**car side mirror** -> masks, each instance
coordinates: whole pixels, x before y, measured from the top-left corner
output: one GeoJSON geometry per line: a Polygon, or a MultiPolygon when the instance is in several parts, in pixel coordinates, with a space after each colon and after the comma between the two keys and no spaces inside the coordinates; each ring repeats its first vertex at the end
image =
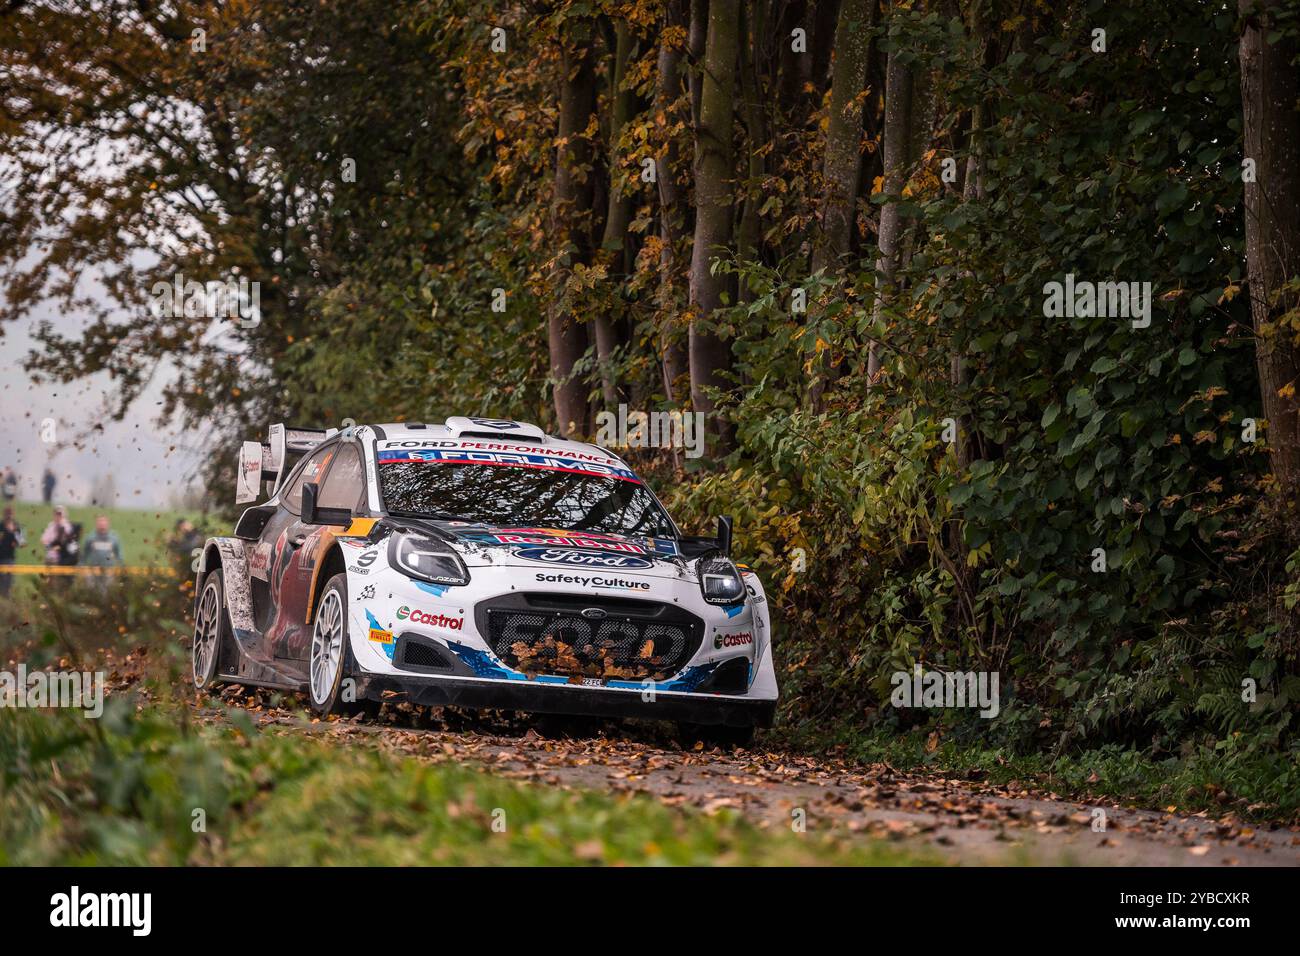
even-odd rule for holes
{"type": "Polygon", "coordinates": [[[342,508],[322,508],[318,506],[319,487],[317,483],[304,483],[302,490],[301,523],[308,525],[348,526],[352,520],[352,513],[350,509],[342,508]]]}
{"type": "Polygon", "coordinates": [[[719,549],[724,556],[730,557],[732,548],[733,520],[731,516],[719,516],[717,520],[717,544],[719,549]]]}

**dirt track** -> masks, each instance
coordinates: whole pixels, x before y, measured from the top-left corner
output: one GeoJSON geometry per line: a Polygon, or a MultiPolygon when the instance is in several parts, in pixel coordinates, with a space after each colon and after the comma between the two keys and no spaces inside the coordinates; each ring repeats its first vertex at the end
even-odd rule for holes
{"type": "MultiPolygon", "coordinates": [[[[667,805],[692,807],[708,814],[728,806],[762,827],[789,827],[801,815],[808,833],[865,834],[903,841],[948,862],[1113,865],[1300,865],[1300,827],[1243,825],[1230,814],[1221,817],[1127,809],[1112,803],[1082,804],[1012,786],[1000,787],[934,775],[904,774],[884,765],[852,766],[836,760],[763,751],[761,743],[747,751],[689,749],[647,727],[589,724],[578,734],[562,733],[542,722],[464,718],[453,714],[436,720],[423,713],[386,712],[379,718],[320,722],[271,706],[269,694],[227,689],[225,704],[246,708],[261,726],[281,732],[309,733],[344,742],[352,738],[421,759],[476,765],[492,773],[561,787],[650,794],[667,805]],[[1105,811],[1105,832],[1093,830],[1095,810],[1105,811]]],[[[220,720],[218,708],[200,708],[201,719],[220,720]]]]}

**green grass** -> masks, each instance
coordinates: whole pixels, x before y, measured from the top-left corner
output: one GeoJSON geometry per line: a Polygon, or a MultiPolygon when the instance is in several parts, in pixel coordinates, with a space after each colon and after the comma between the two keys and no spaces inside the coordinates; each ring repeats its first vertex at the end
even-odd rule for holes
{"type": "MultiPolygon", "coordinates": [[[[184,516],[198,524],[198,516],[166,510],[115,508],[105,509],[88,506],[66,505],[70,521],[83,525],[83,541],[94,532],[95,518],[102,513],[109,518],[111,528],[121,540],[124,559],[128,565],[168,565],[170,558],[166,544],[177,520],[184,516]]],[[[17,560],[21,564],[43,564],[44,550],[40,543],[40,536],[52,518],[52,506],[31,502],[16,502],[14,506],[16,518],[26,533],[27,543],[19,552],[17,560]]]]}
{"type": "Polygon", "coordinates": [[[160,710],[137,713],[132,701],[118,697],[98,723],[76,714],[4,709],[0,719],[0,865],[592,865],[603,864],[668,865],[901,865],[932,862],[905,847],[861,837],[843,838],[760,829],[728,810],[714,816],[665,806],[646,796],[618,796],[514,782],[459,765],[429,763],[360,745],[256,731],[244,712],[231,713],[232,727],[196,729],[160,710]]]}

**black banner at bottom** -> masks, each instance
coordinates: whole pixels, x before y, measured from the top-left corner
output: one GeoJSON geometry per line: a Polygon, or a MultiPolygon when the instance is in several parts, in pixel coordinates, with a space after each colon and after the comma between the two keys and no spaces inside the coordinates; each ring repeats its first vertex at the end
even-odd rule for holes
{"type": "Polygon", "coordinates": [[[1000,942],[1023,938],[1039,945],[1123,936],[1185,940],[1196,935],[1222,945],[1261,930],[1277,933],[1292,923],[1285,910],[1294,908],[1293,874],[1281,869],[1032,869],[1028,868],[808,869],[374,869],[187,869],[0,869],[7,929],[24,938],[35,933],[128,944],[216,942],[233,931],[246,943],[285,940],[338,944],[382,937],[387,922],[396,935],[415,927],[470,931],[488,924],[498,932],[546,929],[581,935],[609,932],[615,939],[689,930],[691,942],[745,945],[745,936],[780,926],[817,926],[815,945],[825,934],[900,933],[991,930],[1000,942]]]}

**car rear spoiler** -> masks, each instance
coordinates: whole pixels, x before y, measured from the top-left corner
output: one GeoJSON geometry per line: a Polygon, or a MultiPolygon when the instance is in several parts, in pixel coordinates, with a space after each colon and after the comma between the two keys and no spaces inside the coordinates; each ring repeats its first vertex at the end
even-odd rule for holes
{"type": "Polygon", "coordinates": [[[236,504],[242,504],[258,500],[263,482],[273,482],[272,496],[278,491],[283,478],[288,453],[305,454],[338,432],[335,428],[320,429],[297,427],[278,423],[270,426],[267,442],[246,441],[242,444],[237,472],[236,504]]]}

